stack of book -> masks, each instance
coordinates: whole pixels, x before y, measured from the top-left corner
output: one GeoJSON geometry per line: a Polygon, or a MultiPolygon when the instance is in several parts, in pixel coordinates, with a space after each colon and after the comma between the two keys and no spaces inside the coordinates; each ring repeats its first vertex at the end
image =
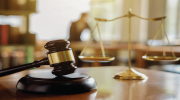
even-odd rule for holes
{"type": "Polygon", "coordinates": [[[35,34],[28,33],[24,34],[21,34],[19,31],[19,27],[13,27],[9,25],[0,25],[0,45],[18,45],[16,44],[20,45],[18,44],[23,45],[21,44],[26,45],[35,45],[36,43],[36,38],[35,34]]]}
{"type": "Polygon", "coordinates": [[[26,63],[25,54],[25,48],[20,48],[22,47],[18,48],[20,50],[15,50],[15,48],[11,47],[6,48],[8,47],[6,47],[3,51],[2,53],[1,51],[0,63],[0,67],[1,65],[0,70],[3,69],[5,69],[11,67],[20,65],[26,63]]]}
{"type": "Polygon", "coordinates": [[[20,40],[19,42],[20,39],[20,36],[19,27],[13,27],[9,25],[0,25],[0,44],[3,45],[16,44],[20,44],[20,40]]]}
{"type": "Polygon", "coordinates": [[[15,11],[13,10],[20,11],[36,11],[36,0],[0,0],[0,10],[12,10],[15,11]]]}

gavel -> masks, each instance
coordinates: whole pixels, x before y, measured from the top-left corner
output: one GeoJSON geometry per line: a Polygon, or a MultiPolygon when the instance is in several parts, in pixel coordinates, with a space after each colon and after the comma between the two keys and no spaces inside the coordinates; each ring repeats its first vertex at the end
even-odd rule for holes
{"type": "Polygon", "coordinates": [[[6,69],[0,70],[0,77],[3,76],[11,74],[28,69],[36,67],[35,68],[41,67],[39,66],[43,65],[49,65],[54,68],[51,73],[58,77],[59,76],[65,75],[69,74],[74,73],[77,68],[77,67],[72,64],[76,62],[75,61],[72,51],[72,49],[70,48],[68,48],[70,44],[70,42],[66,40],[60,39],[62,40],[56,40],[47,42],[44,47],[48,50],[47,55],[47,57],[43,59],[38,61],[39,60],[34,61],[34,62],[18,66],[12,67],[6,69]]]}

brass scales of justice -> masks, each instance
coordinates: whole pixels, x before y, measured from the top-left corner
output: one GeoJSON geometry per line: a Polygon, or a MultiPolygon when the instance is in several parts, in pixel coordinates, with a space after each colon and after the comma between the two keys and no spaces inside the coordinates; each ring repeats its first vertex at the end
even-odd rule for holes
{"type": "Polygon", "coordinates": [[[164,28],[164,19],[167,17],[161,17],[155,18],[149,19],[151,18],[144,18],[136,15],[132,13],[131,9],[129,9],[129,12],[125,15],[109,20],[100,18],[95,18],[96,22],[96,24],[91,33],[91,35],[88,41],[87,41],[85,46],[81,52],[79,56],[79,60],[80,59],[84,61],[89,61],[106,62],[112,61],[116,58],[114,57],[105,56],[105,52],[101,38],[101,36],[98,22],[104,22],[113,21],[121,18],[128,17],[129,19],[129,34],[128,49],[129,55],[128,53],[129,58],[128,63],[128,69],[115,75],[114,78],[117,79],[132,79],[136,80],[143,79],[147,79],[148,77],[146,75],[139,72],[138,72],[131,67],[131,34],[131,17],[136,17],[144,20],[153,21],[161,21],[161,23],[154,37],[153,36],[153,40],[148,47],[148,48],[144,56],[142,56],[143,59],[153,61],[160,61],[165,60],[178,61],[180,58],[176,57],[172,49],[172,47],[169,40],[164,28]],[[99,29],[98,30],[99,35],[100,43],[102,54],[102,56],[84,56],[82,55],[87,47],[87,46],[93,35],[95,28],[99,29]],[[148,53],[153,42],[156,38],[160,30],[162,30],[162,36],[163,52],[163,56],[148,56],[148,53]],[[172,56],[166,56],[166,54],[164,46],[164,35],[167,38],[168,42],[169,45],[172,53],[172,56]]]}

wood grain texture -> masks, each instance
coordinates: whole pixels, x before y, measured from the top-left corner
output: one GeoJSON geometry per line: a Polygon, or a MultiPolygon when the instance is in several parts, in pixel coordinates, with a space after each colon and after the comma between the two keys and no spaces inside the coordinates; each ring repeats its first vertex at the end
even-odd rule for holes
{"type": "MultiPolygon", "coordinates": [[[[147,75],[149,78],[146,80],[119,80],[113,79],[113,75],[116,73],[123,71],[127,69],[127,67],[115,66],[111,66],[107,67],[94,67],[80,68],[76,71],[79,72],[85,73],[91,76],[96,80],[97,84],[97,89],[90,92],[78,94],[65,95],[61,94],[43,94],[25,93],[16,89],[16,84],[19,79],[27,74],[30,71],[25,71],[10,75],[6,76],[0,78],[0,100],[180,100],[180,75],[172,73],[166,72],[136,68],[134,69],[136,70],[147,75]]],[[[48,69],[51,70],[53,69],[48,69]]]]}

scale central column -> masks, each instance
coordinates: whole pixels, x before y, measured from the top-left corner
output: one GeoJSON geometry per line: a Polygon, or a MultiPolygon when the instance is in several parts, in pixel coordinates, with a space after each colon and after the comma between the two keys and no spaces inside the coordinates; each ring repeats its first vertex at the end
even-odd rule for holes
{"type": "Polygon", "coordinates": [[[131,68],[131,17],[135,15],[131,13],[131,9],[129,9],[129,11],[127,15],[127,16],[129,19],[129,34],[128,49],[128,53],[129,57],[128,64],[128,69],[123,72],[121,72],[115,75],[114,78],[117,79],[123,79],[127,80],[131,79],[136,80],[143,79],[147,79],[147,76],[141,73],[140,73],[135,70],[131,68]]]}
{"type": "Polygon", "coordinates": [[[129,23],[129,37],[128,48],[128,53],[129,51],[128,55],[129,53],[129,58],[128,62],[129,70],[131,67],[131,10],[130,8],[128,13],[129,23]]]}

